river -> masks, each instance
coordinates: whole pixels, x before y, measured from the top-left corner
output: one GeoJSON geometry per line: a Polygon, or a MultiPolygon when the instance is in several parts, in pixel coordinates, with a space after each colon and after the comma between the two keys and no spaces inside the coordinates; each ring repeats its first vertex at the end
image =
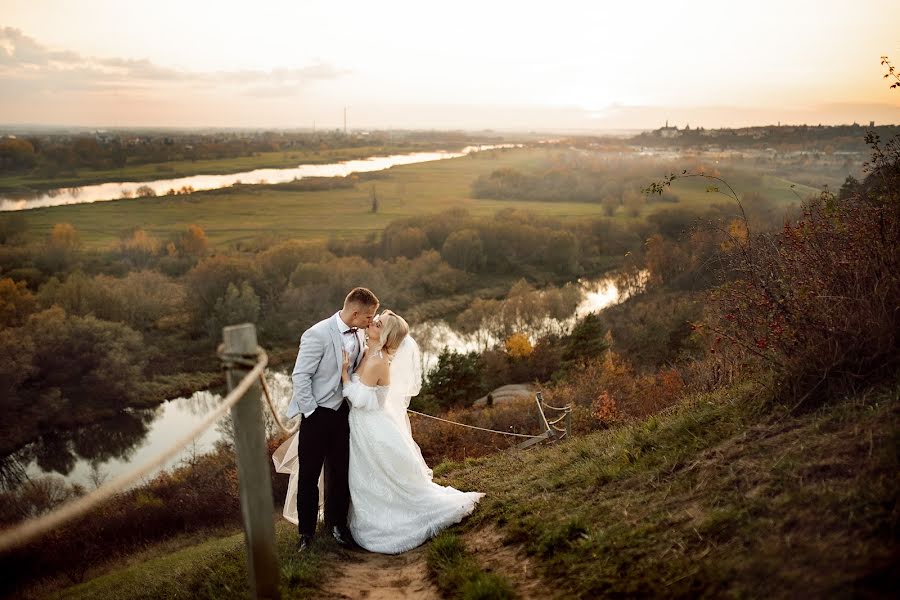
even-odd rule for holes
{"type": "Polygon", "coordinates": [[[146,186],[157,195],[164,195],[170,190],[179,190],[186,187],[196,191],[225,188],[241,182],[250,184],[263,183],[282,183],[309,177],[330,177],[345,176],[355,172],[368,172],[384,170],[396,166],[461,157],[474,152],[506,148],[521,147],[521,144],[500,144],[468,146],[457,152],[438,151],[384,156],[375,156],[363,159],[324,164],[303,164],[293,168],[261,169],[223,175],[203,175],[139,182],[115,182],[58,189],[27,197],[0,197],[0,211],[15,211],[46,207],[88,203],[131,198],[135,196],[138,188],[146,186]]]}
{"type": "MultiPolygon", "coordinates": [[[[116,476],[135,466],[147,463],[198,424],[221,400],[222,396],[214,391],[202,390],[188,397],[171,399],[150,410],[127,411],[114,419],[97,423],[85,429],[52,432],[4,460],[33,477],[49,473],[61,475],[68,483],[77,483],[91,490],[96,482],[116,476]]],[[[476,351],[496,342],[484,331],[464,335],[446,321],[439,320],[412,326],[412,334],[421,347],[425,372],[436,363],[439,352],[446,347],[461,352],[476,351]]],[[[569,328],[579,318],[625,300],[632,293],[641,291],[646,283],[646,274],[633,285],[632,290],[620,290],[614,277],[578,282],[582,298],[569,319],[553,323],[561,329],[569,328]]],[[[228,429],[221,421],[216,427],[208,429],[181,453],[162,468],[171,468],[193,455],[208,452],[227,433],[228,429]]],[[[292,388],[289,373],[269,370],[265,375],[276,405],[283,411],[290,401],[292,388]]]]}

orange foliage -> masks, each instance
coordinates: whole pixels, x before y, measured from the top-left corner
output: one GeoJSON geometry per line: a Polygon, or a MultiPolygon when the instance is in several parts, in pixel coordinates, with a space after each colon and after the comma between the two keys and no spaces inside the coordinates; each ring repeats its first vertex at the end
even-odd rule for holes
{"type": "Polygon", "coordinates": [[[505,340],[505,345],[506,353],[513,358],[524,358],[530,356],[533,351],[533,347],[527,336],[521,333],[515,333],[505,340]]]}

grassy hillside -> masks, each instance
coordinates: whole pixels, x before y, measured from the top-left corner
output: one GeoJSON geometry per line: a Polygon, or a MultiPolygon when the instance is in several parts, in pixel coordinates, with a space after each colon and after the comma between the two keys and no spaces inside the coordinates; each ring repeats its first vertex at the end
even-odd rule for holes
{"type": "Polygon", "coordinates": [[[761,413],[755,387],[734,388],[714,396],[698,397],[675,414],[574,439],[530,452],[511,452],[461,464],[445,464],[438,470],[455,485],[488,493],[477,515],[463,526],[473,530],[491,524],[500,528],[509,544],[520,545],[562,597],[639,596],[662,597],[732,596],[743,597],[804,597],[887,596],[897,586],[898,516],[898,417],[900,413],[900,384],[872,390],[801,416],[761,413]]]}
{"type": "MultiPolygon", "coordinates": [[[[177,196],[134,199],[28,210],[22,213],[27,220],[29,238],[44,239],[55,223],[68,222],[75,226],[84,242],[90,247],[106,246],[116,241],[121,232],[138,225],[157,238],[182,231],[190,224],[201,225],[213,245],[226,246],[264,234],[281,238],[322,239],[332,236],[359,236],[383,230],[390,222],[403,217],[440,212],[449,208],[465,208],[476,216],[491,215],[504,208],[518,207],[543,215],[567,219],[604,216],[599,203],[547,202],[471,199],[471,185],[474,179],[502,168],[534,169],[556,151],[542,149],[517,149],[482,153],[466,157],[395,167],[386,172],[383,179],[361,182],[353,188],[321,191],[282,191],[260,186],[249,186],[177,196]],[[370,210],[373,186],[381,207],[374,215],[370,210]]],[[[761,178],[738,177],[734,184],[739,192],[752,189],[779,202],[796,200],[788,181],[766,176],[761,178]]],[[[681,200],[678,206],[693,207],[725,202],[724,197],[706,192],[705,182],[694,180],[677,183],[675,190],[681,200]]],[[[648,204],[637,220],[649,213],[672,205],[648,204]]],[[[650,170],[647,181],[663,174],[650,170]]],[[[812,188],[803,188],[799,193],[807,193],[812,188]]],[[[629,220],[622,212],[617,218],[629,220]]]]}
{"type": "MultiPolygon", "coordinates": [[[[444,463],[436,469],[439,482],[488,493],[475,514],[427,549],[428,568],[442,594],[448,597],[480,597],[472,591],[485,588],[508,598],[510,585],[524,598],[553,590],[560,598],[621,596],[658,597],[888,597],[896,587],[898,460],[897,427],[900,410],[900,383],[876,388],[799,416],[765,409],[752,384],[729,389],[717,394],[694,397],[675,413],[525,451],[513,450],[462,463],[444,463]],[[463,567],[431,563],[446,556],[448,543],[475,536],[486,529],[499,532],[508,548],[457,560],[463,567]],[[483,562],[507,554],[505,569],[520,565],[524,556],[537,573],[524,576],[483,562]]],[[[237,534],[173,548],[171,542],[135,555],[85,583],[53,594],[61,598],[238,598],[247,594],[242,535],[237,534]]],[[[342,552],[328,540],[320,541],[311,556],[299,560],[293,552],[294,527],[279,521],[277,531],[284,597],[333,596],[334,590],[322,590],[321,584],[342,585],[348,567],[358,579],[371,566],[373,578],[398,579],[400,572],[426,568],[420,551],[397,557],[342,552]]]]}
{"type": "MultiPolygon", "coordinates": [[[[190,543],[173,550],[170,544],[160,545],[138,553],[85,583],[49,593],[52,597],[66,599],[86,599],[121,598],[144,599],[207,598],[247,598],[249,594],[246,565],[246,554],[243,532],[221,537],[214,536],[199,543],[190,543]]],[[[324,543],[314,548],[312,553],[302,560],[295,557],[296,529],[282,520],[275,528],[281,565],[283,597],[310,597],[319,588],[327,567],[321,557],[327,554],[330,560],[336,560],[336,545],[324,543]]],[[[34,590],[36,594],[43,596],[42,591],[34,590]]]]}

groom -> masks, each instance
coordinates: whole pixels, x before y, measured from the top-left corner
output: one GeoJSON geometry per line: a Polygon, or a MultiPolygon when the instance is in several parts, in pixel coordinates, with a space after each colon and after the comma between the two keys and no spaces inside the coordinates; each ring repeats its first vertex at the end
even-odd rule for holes
{"type": "Polygon", "coordinates": [[[349,442],[349,404],[344,398],[341,377],[343,350],[348,353],[352,372],[357,366],[362,356],[365,338],[362,330],[370,325],[379,305],[377,297],[368,289],[357,286],[346,296],[343,308],[332,316],[314,325],[303,333],[293,375],[293,396],[287,412],[289,418],[302,414],[298,440],[299,469],[298,478],[298,512],[299,538],[298,551],[302,553],[308,548],[315,533],[318,513],[318,479],[324,464],[325,486],[325,507],[324,516],[326,528],[342,546],[355,546],[347,525],[350,498],[348,482],[349,442]]]}

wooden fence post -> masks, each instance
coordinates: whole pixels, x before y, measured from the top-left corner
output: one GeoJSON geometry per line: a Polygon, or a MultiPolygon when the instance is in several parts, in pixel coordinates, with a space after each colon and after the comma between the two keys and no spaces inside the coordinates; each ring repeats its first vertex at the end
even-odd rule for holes
{"type": "Polygon", "coordinates": [[[543,431],[547,431],[551,432],[551,437],[553,433],[544,413],[542,405],[543,400],[541,392],[536,392],[535,396],[538,412],[538,416],[539,426],[543,431]]]}
{"type": "MultiPolygon", "coordinates": [[[[280,597],[279,586],[280,574],[275,544],[274,525],[274,511],[269,464],[261,402],[261,386],[257,380],[231,410],[234,427],[235,446],[241,505],[247,550],[251,594],[257,598],[276,599],[280,597]]],[[[257,336],[254,324],[241,324],[223,328],[224,354],[248,357],[257,354],[257,336]]],[[[227,373],[227,384],[229,392],[235,388],[252,367],[230,364],[227,373]]]]}

